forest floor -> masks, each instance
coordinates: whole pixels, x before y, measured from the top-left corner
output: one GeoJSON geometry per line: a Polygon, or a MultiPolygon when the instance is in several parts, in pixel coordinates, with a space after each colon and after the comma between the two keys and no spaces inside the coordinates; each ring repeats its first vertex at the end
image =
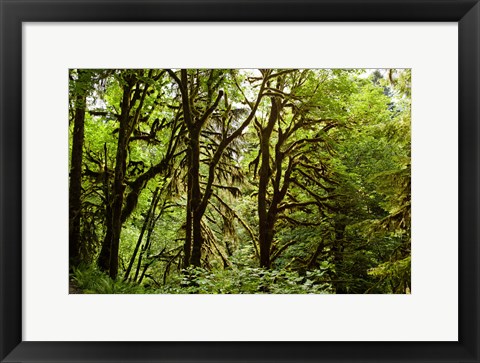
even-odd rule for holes
{"type": "Polygon", "coordinates": [[[74,280],[70,279],[69,284],[69,294],[83,294],[83,292],[78,286],[74,280]]]}

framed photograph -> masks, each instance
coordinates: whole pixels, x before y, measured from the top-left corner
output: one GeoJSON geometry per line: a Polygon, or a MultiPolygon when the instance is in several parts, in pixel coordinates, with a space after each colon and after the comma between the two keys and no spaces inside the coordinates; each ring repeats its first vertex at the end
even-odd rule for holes
{"type": "Polygon", "coordinates": [[[2,362],[196,361],[411,361],[479,362],[479,243],[478,226],[480,7],[477,1],[278,1],[38,1],[24,2],[0,0],[2,15],[1,42],[1,207],[0,358],[2,362]]]}

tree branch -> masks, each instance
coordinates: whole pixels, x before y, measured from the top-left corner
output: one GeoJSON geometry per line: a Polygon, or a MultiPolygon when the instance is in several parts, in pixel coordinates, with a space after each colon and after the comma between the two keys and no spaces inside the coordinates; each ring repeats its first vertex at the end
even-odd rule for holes
{"type": "Polygon", "coordinates": [[[306,202],[288,203],[282,205],[278,208],[278,212],[284,211],[288,209],[294,209],[311,205],[317,205],[319,204],[315,201],[310,201],[306,202]]]}
{"type": "MultiPolygon", "coordinates": [[[[213,196],[226,208],[230,211],[245,229],[249,234],[252,240],[257,258],[259,257],[259,256],[258,248],[256,242],[256,238],[252,230],[234,210],[225,202],[215,193],[213,193],[213,196]]],[[[221,214],[218,209],[214,206],[215,209],[221,214]]]]}

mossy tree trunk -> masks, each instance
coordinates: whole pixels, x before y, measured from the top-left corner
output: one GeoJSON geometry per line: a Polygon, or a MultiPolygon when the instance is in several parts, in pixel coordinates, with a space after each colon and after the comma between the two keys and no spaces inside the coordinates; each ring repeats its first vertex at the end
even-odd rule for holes
{"type": "Polygon", "coordinates": [[[69,257],[71,266],[77,265],[80,260],[81,240],[80,242],[81,228],[81,222],[82,172],[84,133],[84,128],[86,108],[86,101],[91,75],[88,70],[78,70],[78,78],[75,85],[76,92],[73,131],[70,174],[69,197],[69,257]]]}

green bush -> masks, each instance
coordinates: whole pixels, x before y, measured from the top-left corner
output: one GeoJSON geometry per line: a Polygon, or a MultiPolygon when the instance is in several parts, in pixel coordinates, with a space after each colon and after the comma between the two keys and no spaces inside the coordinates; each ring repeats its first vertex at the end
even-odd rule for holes
{"type": "Polygon", "coordinates": [[[331,285],[324,282],[324,276],[325,270],[320,269],[306,272],[304,276],[299,275],[298,272],[281,270],[271,270],[249,267],[210,271],[200,268],[189,268],[174,276],[162,287],[155,289],[119,279],[113,280],[106,274],[102,272],[94,265],[83,265],[74,269],[71,278],[82,292],[86,294],[307,294],[332,293],[331,285]]]}
{"type": "Polygon", "coordinates": [[[330,284],[324,282],[324,270],[307,271],[305,276],[300,276],[297,272],[281,270],[268,270],[259,268],[247,267],[238,269],[232,269],[209,271],[199,268],[191,268],[184,270],[182,274],[176,276],[167,283],[164,287],[159,290],[160,293],[187,294],[266,294],[307,294],[330,293],[332,292],[330,284]]]}

